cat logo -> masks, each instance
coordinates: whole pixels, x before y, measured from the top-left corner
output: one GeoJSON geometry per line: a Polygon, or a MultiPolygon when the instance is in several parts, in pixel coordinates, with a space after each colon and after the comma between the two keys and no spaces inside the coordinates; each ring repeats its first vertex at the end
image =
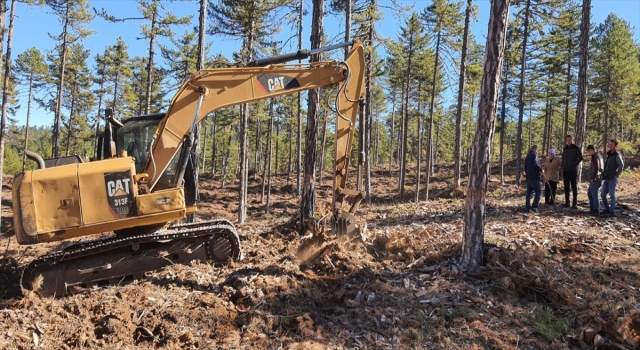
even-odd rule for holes
{"type": "Polygon", "coordinates": [[[129,184],[131,179],[127,178],[120,180],[120,179],[113,181],[107,181],[107,190],[110,197],[119,196],[125,196],[130,193],[129,184]]]}
{"type": "Polygon", "coordinates": [[[257,85],[266,93],[270,93],[283,90],[287,90],[296,88],[301,87],[297,79],[291,77],[273,74],[264,74],[258,76],[257,79],[259,84],[257,85]]]}
{"type": "Polygon", "coordinates": [[[114,218],[123,218],[135,215],[135,210],[132,184],[130,172],[126,171],[127,172],[105,173],[105,185],[109,209],[114,218]]]}

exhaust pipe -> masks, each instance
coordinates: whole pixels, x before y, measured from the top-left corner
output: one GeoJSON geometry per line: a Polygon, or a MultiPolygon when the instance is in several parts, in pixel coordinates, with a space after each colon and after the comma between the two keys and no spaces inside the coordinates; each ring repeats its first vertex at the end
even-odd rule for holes
{"type": "Polygon", "coordinates": [[[38,169],[44,169],[45,167],[45,163],[43,159],[39,154],[32,152],[28,150],[25,150],[25,154],[28,159],[35,161],[38,165],[38,169]]]}

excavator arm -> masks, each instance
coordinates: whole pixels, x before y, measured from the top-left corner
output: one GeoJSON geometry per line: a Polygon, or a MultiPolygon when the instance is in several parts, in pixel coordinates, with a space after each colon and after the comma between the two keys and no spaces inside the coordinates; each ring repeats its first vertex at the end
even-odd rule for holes
{"type": "MultiPolygon", "coordinates": [[[[149,177],[142,177],[138,188],[151,192],[158,186],[158,182],[174,157],[178,156],[179,151],[185,140],[189,141],[194,126],[211,113],[222,108],[312,89],[321,88],[337,85],[336,108],[337,112],[335,130],[336,139],[334,177],[334,211],[341,207],[345,196],[359,194],[355,191],[346,189],[346,179],[359,105],[364,93],[364,50],[360,41],[356,39],[345,61],[328,61],[306,64],[267,64],[282,59],[296,59],[300,57],[300,52],[269,59],[254,61],[247,67],[237,67],[222,69],[207,69],[197,72],[184,83],[174,97],[165,118],[161,121],[152,143],[150,155],[147,159],[143,171],[149,177]],[[251,67],[251,65],[267,65],[259,67],[251,67]]],[[[180,176],[176,176],[178,180],[171,184],[164,184],[160,187],[181,187],[180,176]]]]}

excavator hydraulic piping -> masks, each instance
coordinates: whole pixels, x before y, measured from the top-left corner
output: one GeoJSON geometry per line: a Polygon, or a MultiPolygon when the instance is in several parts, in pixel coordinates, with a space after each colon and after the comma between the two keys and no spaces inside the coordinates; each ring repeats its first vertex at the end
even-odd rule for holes
{"type": "Polygon", "coordinates": [[[289,62],[289,61],[306,59],[312,55],[324,52],[329,51],[348,46],[352,46],[355,42],[353,41],[346,42],[310,50],[306,49],[299,50],[295,52],[283,54],[266,58],[251,61],[246,64],[247,67],[262,67],[274,64],[279,64],[289,62]]]}

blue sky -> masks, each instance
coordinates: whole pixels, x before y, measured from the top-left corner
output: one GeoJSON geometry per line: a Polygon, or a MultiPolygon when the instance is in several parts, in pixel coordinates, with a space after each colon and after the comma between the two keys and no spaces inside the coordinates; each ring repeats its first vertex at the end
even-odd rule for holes
{"type": "MultiPolygon", "coordinates": [[[[54,49],[54,44],[48,34],[57,35],[61,32],[61,26],[56,16],[52,15],[47,7],[30,7],[22,3],[17,3],[13,45],[13,59],[27,49],[34,46],[44,52],[54,49]]],[[[115,24],[97,17],[88,28],[96,31],[84,43],[85,47],[91,50],[92,57],[97,53],[103,52],[106,46],[114,44],[120,35],[128,43],[130,56],[146,56],[148,49],[148,41],[135,39],[140,36],[141,20],[115,24]]],[[[640,0],[592,0],[592,23],[602,23],[609,13],[613,13],[626,20],[635,28],[635,40],[640,43],[640,0]]],[[[134,17],[139,14],[136,0],[91,0],[91,6],[99,9],[103,8],[116,17],[134,17]]],[[[378,24],[377,30],[380,36],[395,38],[399,30],[399,21],[390,8],[393,3],[389,0],[377,0],[384,12],[383,21],[378,24]]],[[[478,21],[473,23],[471,30],[479,42],[484,45],[489,15],[490,0],[475,0],[480,9],[478,21]]],[[[179,16],[193,15],[193,24],[197,22],[199,5],[197,1],[163,1],[165,8],[179,16]]],[[[206,41],[212,44],[210,54],[221,52],[228,56],[239,48],[240,42],[226,38],[209,36],[206,41]]],[[[52,125],[53,115],[41,109],[32,110],[32,125],[52,125]]],[[[334,38],[343,26],[343,19],[339,17],[325,19],[325,26],[329,38],[334,38]]],[[[15,117],[20,125],[26,120],[26,90],[20,86],[20,102],[23,106],[15,117]]],[[[432,1],[399,1],[403,5],[412,6],[419,12],[432,1]]],[[[303,38],[308,41],[311,22],[308,15],[304,24],[303,38]]],[[[173,29],[176,33],[181,34],[188,30],[193,30],[193,26],[184,26],[173,29]]],[[[288,28],[283,29],[282,37],[288,36],[288,28]]],[[[306,0],[305,6],[310,10],[311,0],[306,0]]],[[[170,45],[167,40],[160,39],[161,44],[170,45]]],[[[156,62],[161,61],[160,55],[156,55],[156,62]]],[[[284,51],[290,51],[296,48],[285,48],[284,51]]],[[[89,64],[93,65],[93,58],[89,64]]],[[[304,46],[309,47],[308,42],[304,46]]]]}

